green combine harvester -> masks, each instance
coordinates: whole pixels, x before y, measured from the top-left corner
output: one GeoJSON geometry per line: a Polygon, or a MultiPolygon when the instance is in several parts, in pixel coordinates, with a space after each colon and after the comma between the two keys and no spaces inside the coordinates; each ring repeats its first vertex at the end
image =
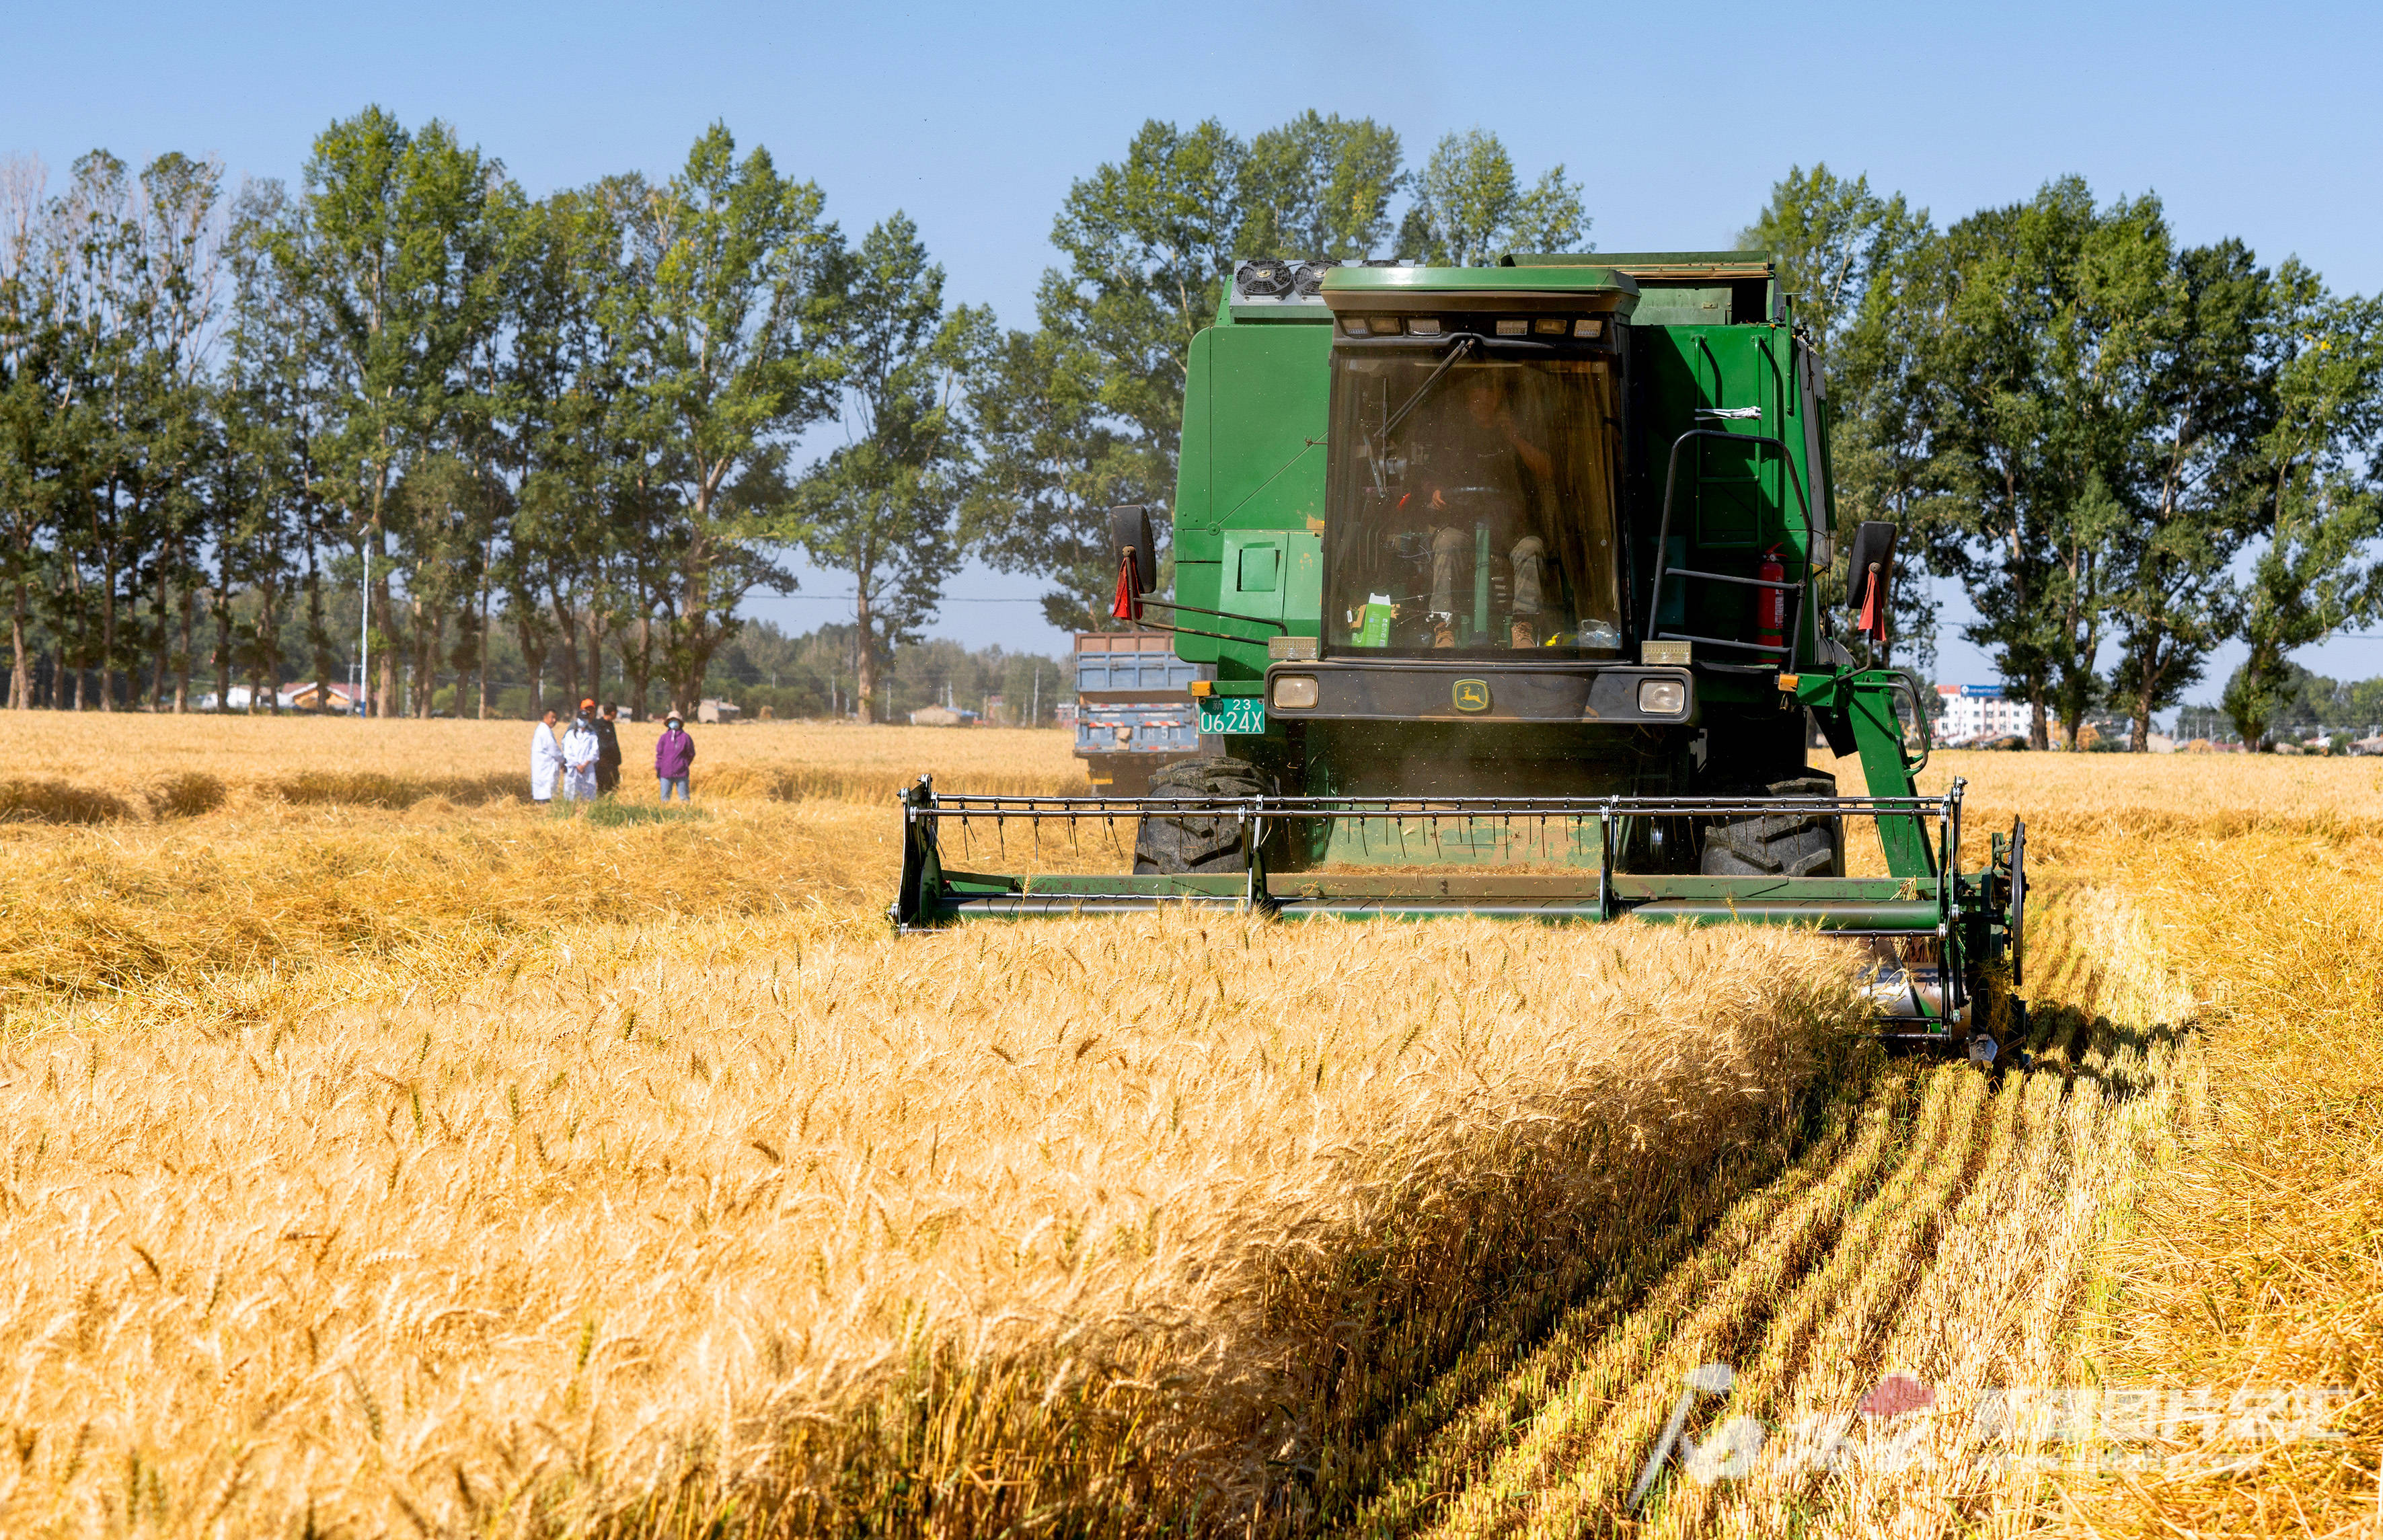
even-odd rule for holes
{"type": "Polygon", "coordinates": [[[1160,772],[1146,797],[1063,799],[938,795],[928,779],[904,794],[905,862],[893,919],[905,930],[968,918],[1129,912],[1172,905],[1246,908],[1290,918],[1411,918],[1465,914],[1543,920],[1804,925],[1859,942],[1887,1034],[1996,1052],[1982,1004],[1992,970],[2017,983],[2025,884],[2023,824],[1993,835],[1983,869],[1960,871],[1962,787],[1920,795],[1927,729],[1921,685],[1884,662],[1896,532],[1883,523],[1840,532],[1831,494],[1826,382],[1769,253],[1520,255],[1483,269],[1246,261],[1191,355],[1172,535],[1175,599],[1162,599],[1151,510],[1113,510],[1119,618],[1172,634],[1178,657],[1214,671],[1197,690],[1204,754],[1160,772]],[[1131,874],[987,873],[945,864],[954,821],[1013,852],[1081,846],[1052,827],[1092,819],[1134,830],[1131,874]],[[1815,733],[1839,756],[1858,755],[1871,795],[1848,797],[1806,760],[1815,733]],[[1875,829],[1886,875],[1846,876],[1847,830],[1875,829]],[[1838,636],[1814,585],[1837,568],[1856,624],[1838,636]]]}

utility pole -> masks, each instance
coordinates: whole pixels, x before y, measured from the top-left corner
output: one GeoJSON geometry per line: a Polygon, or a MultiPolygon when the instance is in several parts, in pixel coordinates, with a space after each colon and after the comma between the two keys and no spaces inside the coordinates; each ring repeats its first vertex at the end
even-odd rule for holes
{"type": "Polygon", "coordinates": [[[369,717],[369,644],[371,543],[369,536],[364,543],[364,573],[360,631],[360,647],[363,662],[359,676],[360,715],[369,717]]]}
{"type": "Polygon", "coordinates": [[[1039,726],[1039,658],[1037,658],[1032,666],[1033,678],[1030,716],[1028,726],[1032,727],[1039,726]]]}

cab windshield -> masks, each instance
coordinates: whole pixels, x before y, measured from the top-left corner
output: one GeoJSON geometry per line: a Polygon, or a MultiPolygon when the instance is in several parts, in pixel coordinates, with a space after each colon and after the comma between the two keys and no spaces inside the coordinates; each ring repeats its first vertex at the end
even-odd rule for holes
{"type": "Polygon", "coordinates": [[[1342,648],[1612,654],[1622,647],[1614,511],[1621,418],[1613,363],[1603,358],[1488,353],[1457,341],[1445,350],[1335,349],[1332,365],[1329,506],[1326,532],[1327,645],[1342,648]]]}

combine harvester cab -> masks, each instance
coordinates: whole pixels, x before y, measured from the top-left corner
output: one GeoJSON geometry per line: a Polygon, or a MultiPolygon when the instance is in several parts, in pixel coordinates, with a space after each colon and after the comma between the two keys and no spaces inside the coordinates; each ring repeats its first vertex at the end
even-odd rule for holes
{"type": "Polygon", "coordinates": [[[1895,529],[1868,522],[1840,536],[1831,499],[1825,379],[1766,253],[1520,256],[1488,269],[1247,262],[1192,352],[1172,533],[1176,598],[1159,598],[1151,511],[1114,510],[1118,618],[1172,633],[1176,656],[1208,675],[1194,683],[1204,755],[1161,770],[1145,796],[1060,799],[938,795],[926,779],[904,795],[905,862],[894,919],[905,930],[973,918],[1127,912],[1172,904],[1251,908],[1294,919],[1485,915],[1542,920],[1800,924],[1860,942],[1887,1034],[1995,1052],[1982,1007],[1990,979],[2018,980],[2025,830],[1994,834],[1982,868],[1963,872],[1962,785],[1920,796],[1927,730],[1921,685],[1885,661],[1895,529]],[[1846,796],[1806,757],[1816,730],[1837,756],[1858,756],[1870,795],[1846,796]],[[1840,571],[1855,625],[1837,636],[1817,585],[1840,571]],[[1028,856],[1063,868],[1007,876],[995,869],[1028,856]]]}

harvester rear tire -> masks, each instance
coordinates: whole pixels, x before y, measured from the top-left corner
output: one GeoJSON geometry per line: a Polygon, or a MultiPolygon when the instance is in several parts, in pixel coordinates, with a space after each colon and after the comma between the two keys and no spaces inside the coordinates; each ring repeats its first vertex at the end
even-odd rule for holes
{"type": "MultiPolygon", "coordinates": [[[[1844,836],[1841,818],[1808,812],[1795,812],[1714,823],[1706,830],[1700,872],[1705,875],[1810,877],[1844,875],[1844,836]]],[[[1777,797],[1834,797],[1837,791],[1833,775],[1818,774],[1768,784],[1763,793],[1777,797]]]]}
{"type": "MultiPolygon", "coordinates": [[[[1136,874],[1177,875],[1237,873],[1246,869],[1241,822],[1232,816],[1142,816],[1137,832],[1134,868],[1136,874]]],[[[1230,757],[1200,757],[1170,764],[1152,777],[1147,795],[1152,800],[1195,804],[1215,799],[1253,797],[1265,795],[1268,788],[1254,766],[1230,757]]]]}

